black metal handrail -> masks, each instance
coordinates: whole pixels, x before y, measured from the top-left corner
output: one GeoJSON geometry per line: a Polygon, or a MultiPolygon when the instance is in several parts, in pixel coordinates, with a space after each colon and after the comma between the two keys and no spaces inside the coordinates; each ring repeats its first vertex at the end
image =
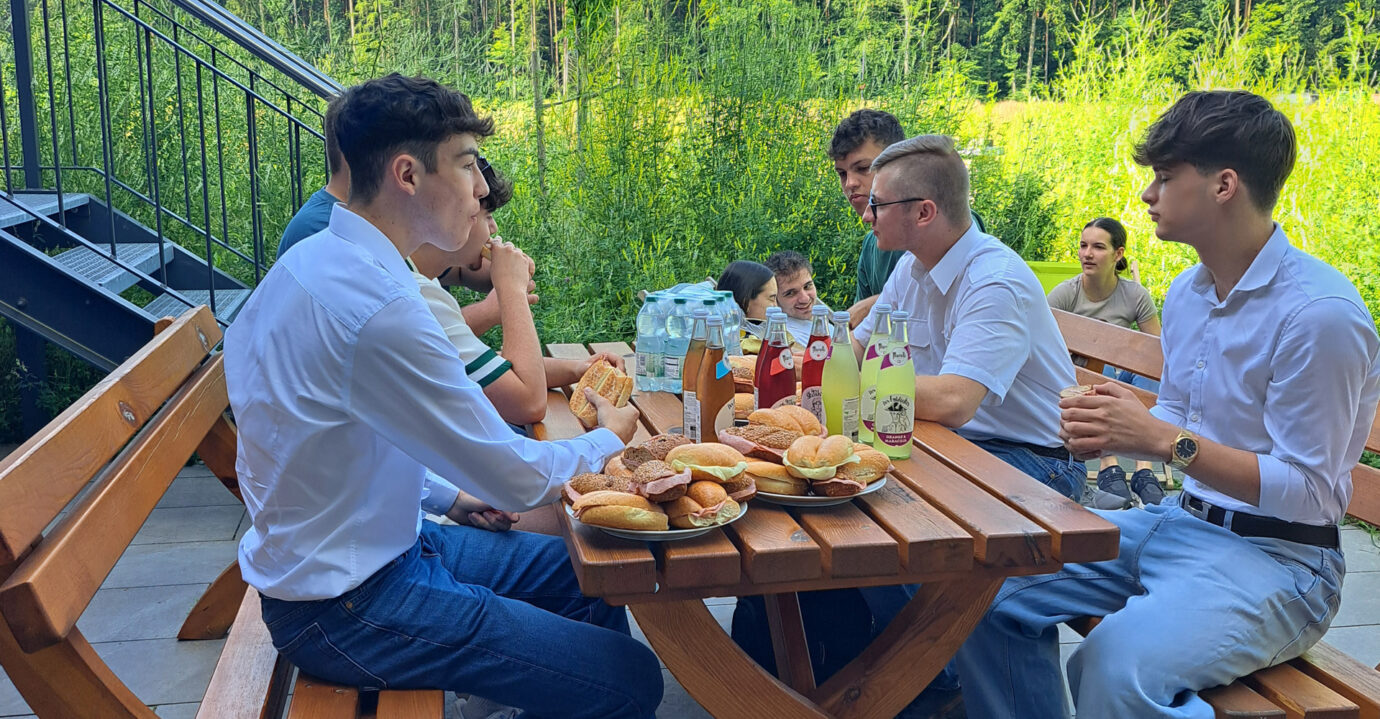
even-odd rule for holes
{"type": "MultiPolygon", "coordinates": [[[[119,262],[115,210],[122,209],[158,234],[190,250],[198,244],[206,262],[208,288],[218,287],[217,270],[252,287],[266,271],[277,236],[314,181],[322,184],[326,174],[319,98],[338,92],[340,85],[209,0],[168,0],[239,47],[223,48],[148,0],[132,0],[132,10],[112,0],[90,0],[88,15],[70,13],[66,0],[37,0],[36,13],[27,0],[10,0],[15,50],[14,64],[0,69],[0,172],[7,197],[16,189],[12,172],[21,169],[24,189],[54,189],[58,199],[57,223],[67,227],[63,192],[79,191],[102,197],[109,209],[108,249],[101,253],[119,262]],[[85,74],[95,68],[94,98],[87,83],[72,80],[74,60],[85,74]],[[283,77],[274,79],[234,56],[242,51],[283,77]],[[4,92],[7,73],[13,72],[18,97],[12,109],[4,92]],[[303,143],[313,147],[320,164],[306,162],[303,143]],[[284,85],[306,89],[309,102],[285,89],[284,85]],[[9,141],[15,123],[19,125],[19,143],[9,141]],[[88,22],[91,32],[73,34],[71,24],[83,29],[88,22]],[[49,8],[57,2],[60,28],[49,8]],[[111,73],[112,64],[136,71],[111,73]],[[36,48],[42,64],[33,63],[36,48]],[[11,154],[18,146],[21,162],[11,154]]],[[[154,280],[164,291],[185,300],[168,286],[167,258],[162,256],[154,280]]]]}

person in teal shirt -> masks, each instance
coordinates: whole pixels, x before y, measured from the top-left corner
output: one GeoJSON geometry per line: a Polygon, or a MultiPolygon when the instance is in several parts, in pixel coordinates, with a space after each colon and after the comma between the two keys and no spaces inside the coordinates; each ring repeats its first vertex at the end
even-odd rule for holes
{"type": "MultiPolygon", "coordinates": [[[[842,192],[857,216],[861,217],[867,206],[872,184],[872,161],[888,146],[906,138],[905,132],[897,119],[885,111],[865,108],[853,112],[837,126],[827,152],[834,163],[842,192]]],[[[850,325],[855,327],[869,312],[892,270],[904,252],[883,252],[877,248],[875,235],[869,231],[863,240],[859,257],[854,302],[849,309],[850,325]]]]}

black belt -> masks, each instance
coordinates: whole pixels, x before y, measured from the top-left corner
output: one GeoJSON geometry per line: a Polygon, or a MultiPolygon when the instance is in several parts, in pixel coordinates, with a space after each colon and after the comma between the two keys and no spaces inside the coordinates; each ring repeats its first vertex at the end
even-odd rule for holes
{"type": "Polygon", "coordinates": [[[1340,549],[1339,531],[1337,525],[1313,525],[1282,520],[1277,518],[1235,511],[1231,512],[1231,522],[1227,523],[1228,510],[1184,493],[1180,497],[1180,506],[1190,513],[1212,524],[1223,527],[1243,537],[1265,537],[1335,549],[1340,549]]]}

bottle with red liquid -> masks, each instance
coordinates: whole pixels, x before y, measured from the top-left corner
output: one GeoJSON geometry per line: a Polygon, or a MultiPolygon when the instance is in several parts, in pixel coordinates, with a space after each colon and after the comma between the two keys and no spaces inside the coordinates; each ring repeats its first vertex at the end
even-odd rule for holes
{"type": "Polygon", "coordinates": [[[794,357],[790,351],[784,312],[778,311],[769,314],[765,341],[760,351],[754,383],[757,408],[762,409],[797,403],[794,357]]]}
{"type": "Polygon", "coordinates": [[[827,319],[829,311],[827,307],[821,304],[815,304],[811,311],[811,330],[802,365],[802,376],[801,405],[815,416],[823,426],[826,420],[823,399],[822,382],[825,363],[830,355],[831,338],[827,319]]]}

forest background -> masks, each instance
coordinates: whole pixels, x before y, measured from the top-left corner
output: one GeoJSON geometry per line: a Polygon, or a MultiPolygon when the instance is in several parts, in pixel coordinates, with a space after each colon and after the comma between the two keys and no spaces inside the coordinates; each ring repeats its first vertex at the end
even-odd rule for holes
{"type": "MultiPolygon", "coordinates": [[[[223,0],[228,8],[345,85],[392,71],[427,74],[462,90],[497,121],[498,133],[484,143],[484,154],[518,183],[515,201],[497,215],[501,233],[536,258],[541,301],[534,310],[544,342],[632,339],[637,291],[716,275],[731,259],[762,259],[777,249],[797,249],[813,260],[822,300],[839,309],[851,303],[858,247],[866,228],[845,204],[825,148],[838,120],[862,106],[897,114],[909,134],[953,134],[973,173],[973,204],[993,233],[1030,260],[1073,260],[1080,227],[1096,216],[1118,217],[1131,232],[1128,254],[1158,302],[1174,276],[1196,261],[1190,249],[1157,241],[1138,196],[1151,174],[1131,161],[1132,148],[1157,115],[1188,89],[1245,88],[1269,96],[1295,123],[1301,155],[1275,214],[1296,245],[1339,268],[1358,285],[1374,316],[1380,314],[1380,160],[1380,0],[428,0],[223,0]]],[[[51,362],[44,404],[55,412],[71,401],[97,376],[72,362],[51,362]]],[[[266,236],[273,243],[295,209],[282,193],[260,200],[266,236]]],[[[13,372],[0,377],[0,442],[15,432],[13,372]]],[[[12,352],[13,332],[0,324],[0,363],[12,352]]],[[[306,179],[309,189],[325,183],[323,167],[306,179]]]]}

